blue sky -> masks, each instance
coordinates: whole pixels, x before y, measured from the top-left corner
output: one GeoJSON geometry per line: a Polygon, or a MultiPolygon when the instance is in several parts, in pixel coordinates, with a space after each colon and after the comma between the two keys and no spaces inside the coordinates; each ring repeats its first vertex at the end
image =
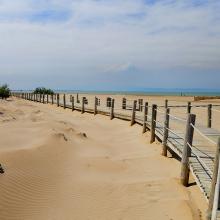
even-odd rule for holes
{"type": "Polygon", "coordinates": [[[33,88],[37,86],[46,86],[61,89],[89,89],[112,90],[137,90],[141,88],[201,88],[216,89],[220,88],[220,0],[214,0],[102,0],[15,0],[11,1],[5,0],[0,0],[0,83],[9,83],[12,88],[33,88]]]}

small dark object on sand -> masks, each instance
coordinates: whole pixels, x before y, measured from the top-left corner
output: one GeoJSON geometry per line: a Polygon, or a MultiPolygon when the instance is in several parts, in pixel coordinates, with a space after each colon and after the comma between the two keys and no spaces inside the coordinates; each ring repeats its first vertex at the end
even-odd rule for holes
{"type": "Polygon", "coordinates": [[[4,168],[3,170],[1,163],[0,166],[0,174],[3,174],[4,172],[4,168]]]}

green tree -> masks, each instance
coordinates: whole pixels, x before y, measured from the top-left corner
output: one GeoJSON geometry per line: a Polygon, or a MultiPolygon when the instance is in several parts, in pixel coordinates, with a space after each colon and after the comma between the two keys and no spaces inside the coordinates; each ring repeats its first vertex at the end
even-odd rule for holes
{"type": "Polygon", "coordinates": [[[10,97],[11,92],[7,84],[3,84],[5,85],[0,86],[0,98],[3,99],[8,99],[6,98],[10,97]]]}
{"type": "Polygon", "coordinates": [[[44,94],[53,95],[54,93],[54,91],[50,89],[48,89],[44,87],[39,87],[34,90],[34,94],[44,94]]]}

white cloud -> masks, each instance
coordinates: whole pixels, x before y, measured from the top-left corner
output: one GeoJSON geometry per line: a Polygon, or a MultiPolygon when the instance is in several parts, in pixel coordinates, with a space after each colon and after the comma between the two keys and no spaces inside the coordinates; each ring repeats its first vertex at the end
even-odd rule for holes
{"type": "Polygon", "coordinates": [[[0,75],[9,74],[14,76],[24,74],[34,75],[60,73],[60,76],[71,75],[76,78],[82,74],[87,75],[110,74],[116,70],[122,71],[129,66],[134,66],[144,72],[155,71],[163,73],[173,69],[178,72],[186,69],[192,71],[207,70],[207,74],[211,70],[220,70],[220,18],[219,14],[220,6],[219,1],[206,1],[206,4],[195,6],[192,1],[187,0],[179,1],[158,1],[158,3],[146,5],[143,0],[99,0],[66,0],[62,1],[54,0],[47,1],[25,0],[0,0],[0,75]],[[39,19],[39,22],[30,22],[29,16],[44,10],[69,10],[72,16],[64,22],[46,22],[39,19]]]}

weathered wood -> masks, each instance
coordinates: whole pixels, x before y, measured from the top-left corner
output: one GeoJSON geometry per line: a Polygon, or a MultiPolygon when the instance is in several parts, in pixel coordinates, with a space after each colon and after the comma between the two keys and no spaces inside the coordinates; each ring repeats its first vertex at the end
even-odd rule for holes
{"type": "Polygon", "coordinates": [[[122,109],[125,110],[126,110],[126,98],[123,98],[122,101],[122,109]]]}
{"type": "Polygon", "coordinates": [[[186,131],[185,135],[184,144],[182,155],[181,166],[181,175],[180,180],[182,185],[183,184],[184,186],[188,186],[189,176],[190,169],[189,168],[189,158],[191,155],[191,149],[189,146],[189,145],[192,146],[193,141],[194,129],[192,125],[190,124],[195,125],[195,123],[196,115],[192,114],[188,114],[188,116],[186,126],[186,131]]]}
{"type": "Polygon", "coordinates": [[[212,127],[212,104],[209,104],[208,107],[208,116],[207,123],[207,127],[210,128],[212,127]]]}
{"type": "Polygon", "coordinates": [[[54,103],[54,95],[52,93],[51,98],[52,106],[54,103]]]}
{"type": "Polygon", "coordinates": [[[166,98],[165,103],[165,107],[167,110],[168,106],[168,100],[166,98]]]}
{"type": "Polygon", "coordinates": [[[138,106],[139,104],[138,108],[141,113],[143,110],[143,99],[138,99],[138,106]]]}
{"type": "Polygon", "coordinates": [[[66,109],[66,95],[64,93],[63,98],[63,108],[66,109]]]}
{"type": "Polygon", "coordinates": [[[113,98],[111,101],[111,105],[110,118],[112,121],[114,118],[114,104],[115,100],[113,98]]]}
{"type": "MultiPolygon", "coordinates": [[[[207,219],[210,220],[211,220],[213,207],[215,195],[216,187],[220,187],[216,185],[218,176],[219,169],[219,165],[220,149],[220,137],[218,140],[214,162],[214,168],[212,177],[211,188],[209,199],[209,201],[207,213],[207,219]]],[[[219,200],[218,195],[215,197],[219,200]]],[[[219,202],[219,201],[215,201],[218,202],[219,202]]]]}
{"type": "Polygon", "coordinates": [[[147,116],[148,114],[148,102],[145,102],[144,107],[144,118],[143,116],[144,119],[143,124],[143,128],[142,133],[145,133],[146,131],[147,116]]]}
{"type": "Polygon", "coordinates": [[[106,107],[109,107],[110,109],[112,102],[112,98],[111,97],[107,97],[106,102],[106,107]]]}
{"type": "Polygon", "coordinates": [[[169,126],[169,119],[170,109],[168,108],[166,108],[165,116],[164,125],[163,139],[162,144],[162,155],[166,157],[167,155],[167,148],[168,150],[167,146],[167,142],[169,131],[168,132],[169,126]]]}
{"type": "Polygon", "coordinates": [[[152,112],[151,127],[151,136],[150,143],[153,143],[155,140],[155,134],[156,124],[157,110],[157,105],[153,104],[152,107],[152,112]]]}
{"type": "Polygon", "coordinates": [[[97,97],[95,97],[94,104],[94,115],[98,114],[97,113],[97,106],[98,102],[97,97]]]}
{"type": "Polygon", "coordinates": [[[79,103],[80,102],[79,99],[79,94],[77,92],[77,96],[76,100],[77,98],[76,102],[79,103]]]}
{"type": "Polygon", "coordinates": [[[72,111],[76,110],[75,109],[74,104],[74,97],[73,95],[71,100],[72,104],[72,111]]]}
{"type": "Polygon", "coordinates": [[[188,102],[187,107],[187,113],[190,114],[191,112],[191,106],[192,108],[191,103],[192,102],[188,102]]]}
{"type": "Polygon", "coordinates": [[[82,97],[82,106],[81,113],[83,114],[85,111],[85,97],[82,97]]]}
{"type": "Polygon", "coordinates": [[[137,100],[134,100],[133,105],[132,113],[131,118],[131,126],[134,125],[135,121],[136,109],[137,104],[137,100]]]}
{"type": "Polygon", "coordinates": [[[60,100],[60,96],[61,95],[57,94],[57,107],[61,106],[60,105],[59,100],[60,102],[59,98],[60,100]]]}

